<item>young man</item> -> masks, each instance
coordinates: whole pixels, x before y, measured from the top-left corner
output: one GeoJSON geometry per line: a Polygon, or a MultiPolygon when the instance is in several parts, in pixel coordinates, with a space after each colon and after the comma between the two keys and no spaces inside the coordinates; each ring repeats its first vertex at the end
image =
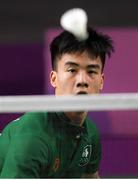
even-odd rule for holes
{"type": "MultiPolygon", "coordinates": [[[[32,113],[34,112],[26,114],[19,119],[11,123],[4,129],[0,138],[0,177],[3,178],[81,178],[79,177],[88,178],[99,178],[98,171],[101,156],[101,150],[99,136],[98,132],[93,122],[87,118],[87,112],[63,112],[59,113],[55,112],[51,113],[46,112],[32,113]]],[[[50,74],[51,84],[55,89],[55,95],[66,95],[91,94],[98,93],[103,89],[104,77],[103,71],[106,55],[110,55],[113,50],[112,42],[110,38],[97,32],[90,28],[88,28],[89,38],[84,41],[78,41],[73,35],[66,31],[64,31],[54,39],[50,46],[51,50],[51,56],[53,69],[50,74]]]]}

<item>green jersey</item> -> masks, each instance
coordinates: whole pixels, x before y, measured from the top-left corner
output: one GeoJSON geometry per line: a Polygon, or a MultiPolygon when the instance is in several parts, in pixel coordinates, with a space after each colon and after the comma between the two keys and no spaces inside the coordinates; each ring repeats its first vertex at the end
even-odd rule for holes
{"type": "Polygon", "coordinates": [[[82,127],[76,126],[70,123],[68,118],[66,117],[64,113],[46,113],[42,112],[40,113],[28,113],[24,115],[20,118],[10,123],[3,131],[0,137],[0,178],[77,178],[81,177],[84,173],[95,173],[98,169],[100,160],[101,152],[99,136],[98,132],[94,124],[87,117],[82,127]]]}

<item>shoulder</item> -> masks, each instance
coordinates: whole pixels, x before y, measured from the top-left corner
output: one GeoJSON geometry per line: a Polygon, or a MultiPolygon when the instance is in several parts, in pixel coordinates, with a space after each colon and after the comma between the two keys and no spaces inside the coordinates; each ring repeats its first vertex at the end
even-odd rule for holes
{"type": "Polygon", "coordinates": [[[52,122],[53,116],[48,113],[43,112],[39,112],[33,113],[35,112],[30,112],[25,114],[16,120],[13,121],[6,126],[2,133],[1,138],[4,141],[6,139],[15,143],[15,146],[19,145],[20,143],[23,144],[22,149],[30,147],[38,148],[42,147],[47,148],[46,146],[50,146],[51,148],[50,144],[52,144],[52,141],[54,130],[52,122]]]}
{"type": "Polygon", "coordinates": [[[51,150],[53,146],[51,144],[52,140],[52,136],[47,132],[48,126],[48,124],[44,122],[46,121],[47,123],[48,116],[47,118],[47,113],[27,113],[16,120],[12,122],[6,127],[2,133],[1,138],[2,138],[1,143],[4,145],[2,146],[8,148],[8,153],[10,158],[11,155],[13,158],[13,152],[16,157],[20,162],[23,161],[29,161],[30,158],[34,160],[34,158],[38,160],[43,161],[44,158],[47,162],[48,164],[49,159],[51,159],[53,151],[51,150]],[[9,144],[4,144],[4,142],[8,143],[9,144]]]}
{"type": "Polygon", "coordinates": [[[27,113],[15,120],[14,120],[11,122],[3,129],[1,137],[2,136],[7,136],[7,138],[10,138],[16,135],[20,136],[21,134],[22,136],[26,134],[26,135],[30,136],[34,135],[35,136],[41,133],[42,134],[46,125],[47,119],[48,119],[47,114],[47,113],[46,113],[31,112],[27,113]]]}
{"type": "Polygon", "coordinates": [[[30,112],[28,113],[27,113],[20,117],[17,121],[17,125],[18,127],[17,132],[22,132],[23,134],[23,131],[27,133],[28,132],[37,134],[38,131],[43,129],[45,122],[47,119],[47,114],[42,112],[30,112]]]}
{"type": "Polygon", "coordinates": [[[4,139],[7,137],[8,140],[12,142],[12,148],[16,147],[15,151],[22,152],[23,152],[26,154],[32,153],[36,153],[43,150],[46,151],[46,149],[49,149],[48,144],[49,140],[49,136],[46,134],[44,129],[45,127],[45,121],[47,118],[47,114],[45,113],[41,113],[35,112],[37,113],[31,112],[25,114],[24,115],[8,124],[7,126],[2,133],[3,139],[4,139]]]}
{"type": "Polygon", "coordinates": [[[5,127],[5,129],[8,128],[14,128],[18,126],[19,125],[24,124],[28,124],[28,125],[32,123],[32,122],[35,123],[38,118],[39,120],[42,119],[43,115],[44,117],[43,113],[38,113],[30,112],[28,113],[27,113],[12,121],[5,127]]]}

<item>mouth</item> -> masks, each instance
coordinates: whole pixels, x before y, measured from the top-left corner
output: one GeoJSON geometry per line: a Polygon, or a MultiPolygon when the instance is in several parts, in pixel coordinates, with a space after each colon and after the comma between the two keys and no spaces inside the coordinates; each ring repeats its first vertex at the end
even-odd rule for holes
{"type": "Polygon", "coordinates": [[[88,93],[84,91],[80,91],[75,94],[77,95],[83,95],[88,94],[88,93]]]}

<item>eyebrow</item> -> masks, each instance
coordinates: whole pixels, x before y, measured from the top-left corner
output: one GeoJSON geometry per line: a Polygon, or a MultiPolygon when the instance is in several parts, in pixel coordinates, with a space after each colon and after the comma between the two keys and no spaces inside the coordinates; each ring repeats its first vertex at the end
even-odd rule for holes
{"type": "MultiPolygon", "coordinates": [[[[79,67],[79,64],[76,63],[71,61],[69,61],[65,63],[65,66],[75,66],[79,67]]],[[[100,69],[100,65],[96,64],[89,64],[91,65],[87,65],[88,70],[89,69],[92,68],[96,69],[100,69]]]]}
{"type": "Polygon", "coordinates": [[[65,66],[78,66],[80,65],[71,61],[67,61],[65,64],[65,66]]]}

